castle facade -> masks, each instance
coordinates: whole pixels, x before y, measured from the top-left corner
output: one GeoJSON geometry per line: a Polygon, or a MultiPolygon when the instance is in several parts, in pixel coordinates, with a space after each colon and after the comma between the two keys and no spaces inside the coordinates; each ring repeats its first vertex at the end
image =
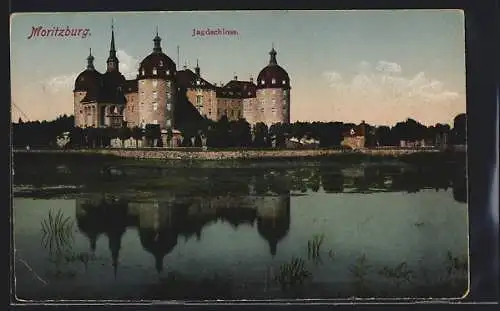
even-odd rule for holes
{"type": "Polygon", "coordinates": [[[251,77],[249,81],[238,80],[237,76],[224,85],[212,84],[202,76],[198,62],[193,71],[185,66],[179,71],[174,61],[162,51],[161,40],[157,33],[153,40],[153,51],[141,61],[136,78],[128,81],[119,71],[119,62],[116,53],[114,31],[112,26],[109,55],[105,72],[101,73],[95,69],[92,50],[87,58],[87,68],[77,76],[74,88],[74,106],[75,126],[84,128],[89,127],[144,127],[148,124],[158,124],[162,130],[178,128],[180,119],[187,123],[192,115],[182,117],[181,101],[184,97],[189,103],[188,111],[193,111],[200,117],[216,121],[225,116],[232,122],[243,118],[252,125],[262,122],[269,126],[276,123],[290,123],[290,79],[288,73],[278,64],[274,47],[270,51],[269,64],[260,71],[255,82],[251,77]]]}

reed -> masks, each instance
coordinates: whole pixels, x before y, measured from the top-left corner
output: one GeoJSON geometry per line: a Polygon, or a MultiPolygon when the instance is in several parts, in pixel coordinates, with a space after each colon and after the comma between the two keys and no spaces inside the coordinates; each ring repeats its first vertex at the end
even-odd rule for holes
{"type": "Polygon", "coordinates": [[[293,257],[290,262],[282,264],[280,267],[279,273],[276,277],[276,282],[283,288],[287,288],[292,287],[303,284],[305,280],[309,279],[311,277],[311,273],[307,269],[305,265],[305,261],[301,258],[293,257]]]}
{"type": "Polygon", "coordinates": [[[323,244],[325,238],[325,234],[315,234],[312,239],[308,241],[308,259],[311,259],[317,261],[315,262],[321,261],[320,254],[321,247],[323,244]]]}
{"type": "Polygon", "coordinates": [[[72,249],[72,245],[74,241],[74,222],[69,216],[65,217],[60,209],[55,213],[50,209],[48,216],[41,221],[42,242],[42,246],[49,251],[50,256],[58,256],[72,249]]]}

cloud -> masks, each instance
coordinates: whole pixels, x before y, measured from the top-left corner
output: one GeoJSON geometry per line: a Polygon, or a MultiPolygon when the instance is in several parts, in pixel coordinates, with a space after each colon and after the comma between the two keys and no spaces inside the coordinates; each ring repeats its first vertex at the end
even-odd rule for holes
{"type": "Polygon", "coordinates": [[[45,81],[42,81],[41,86],[43,92],[58,93],[67,91],[72,92],[75,81],[78,74],[76,72],[71,74],[61,75],[50,78],[45,81]]]}
{"type": "Polygon", "coordinates": [[[339,119],[345,118],[353,120],[372,120],[376,123],[388,123],[392,124],[410,117],[415,118],[424,123],[431,124],[451,120],[457,113],[465,111],[465,97],[459,93],[446,89],[443,82],[427,77],[425,73],[421,72],[413,76],[404,76],[401,66],[395,62],[381,61],[374,66],[364,60],[357,67],[357,73],[350,78],[343,78],[341,74],[335,71],[324,72],[323,75],[333,92],[331,105],[336,105],[336,111],[340,114],[339,119]],[[359,118],[353,118],[353,115],[359,118]]]}
{"type": "Polygon", "coordinates": [[[120,72],[128,79],[134,79],[136,76],[138,72],[139,66],[139,60],[136,58],[128,54],[123,50],[117,50],[117,58],[119,59],[120,63],[120,72]]]}
{"type": "Polygon", "coordinates": [[[401,73],[402,70],[400,65],[396,64],[398,63],[383,61],[381,61],[377,64],[376,69],[377,71],[389,73],[401,73]]]}

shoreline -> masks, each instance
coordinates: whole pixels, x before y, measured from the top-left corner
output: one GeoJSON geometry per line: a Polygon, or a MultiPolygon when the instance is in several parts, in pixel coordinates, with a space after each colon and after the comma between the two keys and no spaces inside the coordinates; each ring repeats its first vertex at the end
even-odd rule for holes
{"type": "Polygon", "coordinates": [[[400,148],[367,148],[355,150],[329,149],[297,149],[267,150],[263,149],[257,150],[248,149],[232,150],[208,150],[202,151],[200,148],[196,149],[156,149],[151,148],[147,149],[68,149],[64,150],[50,149],[35,149],[31,150],[17,149],[12,150],[14,154],[58,154],[93,155],[110,156],[127,159],[152,160],[185,160],[208,161],[239,160],[264,160],[287,159],[315,159],[335,157],[350,157],[389,158],[403,158],[407,156],[428,155],[440,155],[460,153],[465,153],[462,151],[455,152],[431,148],[408,149],[400,148]]]}

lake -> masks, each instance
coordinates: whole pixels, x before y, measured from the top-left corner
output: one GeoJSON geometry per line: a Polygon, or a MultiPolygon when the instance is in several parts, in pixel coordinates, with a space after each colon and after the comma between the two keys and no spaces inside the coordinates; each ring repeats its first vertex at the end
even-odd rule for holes
{"type": "Polygon", "coordinates": [[[273,299],[306,298],[330,299],[363,298],[460,298],[468,291],[468,221],[465,164],[464,159],[413,163],[399,160],[346,162],[333,160],[245,161],[222,165],[178,162],[152,163],[103,157],[18,154],[14,156],[14,193],[13,206],[16,294],[19,299],[32,300],[88,299],[125,300],[273,299]]]}

